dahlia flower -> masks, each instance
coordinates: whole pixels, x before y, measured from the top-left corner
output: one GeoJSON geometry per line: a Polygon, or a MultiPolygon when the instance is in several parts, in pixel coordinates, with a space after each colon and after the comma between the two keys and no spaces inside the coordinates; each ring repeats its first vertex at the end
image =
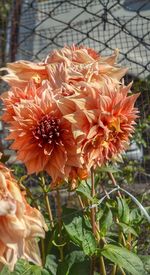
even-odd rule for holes
{"type": "Polygon", "coordinates": [[[52,178],[54,182],[59,178],[63,178],[68,175],[72,166],[79,167],[81,166],[79,158],[79,154],[77,146],[71,130],[71,126],[69,122],[64,118],[59,109],[55,100],[50,92],[45,91],[40,98],[35,96],[34,100],[22,102],[16,106],[13,107],[14,113],[15,111],[14,119],[11,123],[11,127],[10,128],[11,132],[7,139],[15,140],[14,141],[11,147],[17,151],[17,155],[20,160],[25,163],[29,173],[37,173],[41,171],[46,171],[52,178]]]}
{"type": "Polygon", "coordinates": [[[44,238],[45,234],[46,226],[43,217],[39,211],[28,204],[25,198],[25,193],[21,192],[18,186],[16,181],[11,174],[8,168],[7,168],[0,162],[0,262],[1,268],[4,264],[8,266],[10,270],[13,270],[16,262],[18,258],[23,258],[36,264],[41,265],[40,253],[36,239],[36,237],[40,237],[44,238]]]}
{"type": "Polygon", "coordinates": [[[40,63],[36,64],[32,62],[22,61],[18,61],[8,65],[8,74],[2,78],[11,86],[11,90],[3,94],[2,98],[4,103],[5,109],[3,116],[3,120],[10,124],[10,134],[7,139],[13,140],[12,149],[16,150],[18,158],[25,164],[29,173],[37,173],[41,171],[46,171],[52,178],[53,186],[57,185],[65,179],[71,182],[79,178],[81,179],[88,175],[91,167],[100,166],[115,157],[126,149],[130,137],[134,129],[135,120],[137,116],[137,110],[133,106],[138,95],[128,95],[130,92],[131,85],[126,86],[120,81],[128,69],[118,67],[116,63],[118,53],[117,49],[110,57],[103,57],[91,49],[81,46],[73,46],[53,51],[40,63]]]}
{"type": "MultiPolygon", "coordinates": [[[[134,130],[135,120],[137,117],[138,108],[134,108],[134,104],[139,94],[129,95],[127,94],[130,92],[131,84],[127,86],[121,85],[117,85],[113,90],[111,85],[107,87],[106,91],[96,97],[92,94],[93,98],[90,103],[88,100],[87,105],[85,109],[81,109],[75,112],[67,114],[65,109],[61,104],[61,110],[65,117],[72,125],[72,130],[74,135],[78,140],[79,145],[80,143],[81,157],[81,162],[89,171],[92,166],[96,167],[106,163],[114,158],[125,150],[129,144],[129,138],[131,137],[134,130]],[[92,108],[91,102],[94,103],[92,108]]],[[[66,99],[71,101],[71,99],[66,99]]]]}
{"type": "Polygon", "coordinates": [[[113,55],[106,58],[101,56],[92,49],[81,46],[74,46],[70,47],[65,47],[60,50],[56,50],[49,54],[43,62],[37,63],[22,60],[7,64],[7,68],[3,68],[9,73],[1,78],[8,83],[11,87],[15,88],[19,88],[24,91],[29,81],[35,82],[34,83],[37,88],[42,86],[46,79],[51,87],[53,92],[56,97],[69,96],[75,93],[86,89],[87,83],[90,83],[91,87],[99,88],[103,86],[105,77],[107,76],[117,82],[122,78],[126,71],[126,69],[118,67],[115,63],[118,55],[118,50],[113,55]]]}

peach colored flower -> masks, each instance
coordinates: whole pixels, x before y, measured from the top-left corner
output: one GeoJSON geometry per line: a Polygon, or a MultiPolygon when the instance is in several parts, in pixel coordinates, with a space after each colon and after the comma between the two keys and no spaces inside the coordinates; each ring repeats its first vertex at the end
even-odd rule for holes
{"type": "Polygon", "coordinates": [[[46,78],[48,77],[45,65],[43,62],[37,63],[32,62],[24,60],[19,60],[21,61],[16,61],[12,63],[7,63],[7,66],[8,67],[0,69],[8,72],[9,73],[1,78],[8,83],[11,87],[17,87],[21,89],[24,89],[28,83],[29,80],[33,80],[37,88],[38,87],[39,87],[44,79],[48,79],[46,78]]]}
{"type": "Polygon", "coordinates": [[[54,94],[58,97],[65,96],[69,96],[77,92],[82,93],[86,88],[88,82],[91,87],[100,88],[104,83],[105,77],[108,76],[114,80],[118,81],[122,78],[126,71],[127,70],[116,65],[116,61],[118,53],[117,49],[113,55],[106,57],[102,57],[92,49],[81,46],[72,46],[70,47],[65,47],[62,49],[56,50],[49,54],[43,62],[39,63],[35,63],[27,61],[17,61],[13,63],[8,63],[7,68],[3,68],[8,71],[8,74],[2,77],[11,87],[15,88],[19,88],[24,90],[27,85],[29,81],[33,81],[38,89],[47,80],[52,89],[54,94]]]}
{"type": "Polygon", "coordinates": [[[46,90],[42,95],[41,98],[37,97],[34,98],[34,101],[28,101],[21,103],[17,106],[14,106],[14,110],[15,114],[14,119],[11,124],[11,132],[8,138],[14,140],[12,145],[12,149],[17,150],[17,155],[20,160],[25,163],[29,173],[37,173],[41,171],[46,171],[52,178],[54,182],[59,178],[63,178],[68,175],[71,168],[71,166],[81,167],[77,145],[73,137],[70,124],[62,115],[58,107],[56,102],[51,94],[51,92],[46,90]]]}
{"type": "Polygon", "coordinates": [[[74,136],[78,138],[78,141],[80,145],[82,159],[82,163],[89,171],[92,166],[96,167],[104,164],[124,151],[129,143],[129,139],[131,136],[134,130],[135,119],[137,118],[137,109],[133,106],[139,94],[132,95],[128,95],[131,85],[126,86],[122,85],[117,85],[114,90],[112,88],[110,84],[110,90],[108,85],[104,95],[104,93],[98,96],[93,98],[93,109],[90,102],[87,109],[80,109],[74,113],[66,114],[65,110],[61,105],[61,110],[65,117],[72,125],[72,129],[74,136]]]}
{"type": "Polygon", "coordinates": [[[8,168],[7,168],[0,162],[0,259],[1,267],[4,265],[8,265],[9,269],[13,270],[16,262],[18,258],[23,258],[36,264],[41,265],[40,253],[36,239],[36,237],[40,237],[44,238],[45,234],[44,232],[47,228],[44,221],[43,217],[40,212],[36,209],[30,206],[26,201],[24,193],[20,191],[16,181],[11,174],[8,168]]]}
{"type": "Polygon", "coordinates": [[[107,77],[116,83],[123,77],[127,70],[116,65],[116,61],[118,54],[117,49],[112,56],[107,57],[103,57],[97,54],[91,49],[84,47],[77,47],[73,46],[71,47],[66,47],[60,50],[56,50],[51,53],[46,59],[47,67],[49,78],[49,83],[54,93],[57,97],[68,96],[75,94],[82,96],[84,96],[87,90],[94,88],[97,90],[101,89],[105,84],[107,77]]]}

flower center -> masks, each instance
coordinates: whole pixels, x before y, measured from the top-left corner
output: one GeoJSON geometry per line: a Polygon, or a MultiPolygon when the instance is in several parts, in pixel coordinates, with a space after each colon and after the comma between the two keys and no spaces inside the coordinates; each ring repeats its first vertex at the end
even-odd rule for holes
{"type": "Polygon", "coordinates": [[[59,144],[60,142],[60,120],[56,118],[51,117],[50,115],[47,115],[42,118],[42,119],[38,124],[33,130],[32,132],[34,137],[38,140],[38,145],[41,147],[48,143],[49,144],[59,144]]]}

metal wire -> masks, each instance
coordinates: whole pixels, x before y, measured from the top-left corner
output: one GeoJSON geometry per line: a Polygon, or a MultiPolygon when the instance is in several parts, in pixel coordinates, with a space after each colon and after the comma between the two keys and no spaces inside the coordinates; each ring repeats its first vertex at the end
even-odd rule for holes
{"type": "MultiPolygon", "coordinates": [[[[24,59],[37,61],[42,59],[51,51],[56,48],[60,48],[66,45],[76,44],[81,45],[83,44],[89,47],[92,47],[103,55],[111,54],[115,48],[120,48],[120,57],[119,61],[121,65],[129,67],[129,71],[128,80],[133,79],[139,79],[147,83],[147,88],[141,96],[138,105],[140,108],[142,119],[149,115],[149,109],[150,97],[148,92],[149,88],[148,86],[150,82],[147,81],[150,71],[149,51],[150,49],[150,0],[57,0],[2,0],[3,10],[0,5],[1,16],[0,17],[0,40],[2,46],[0,51],[1,61],[1,65],[5,65],[6,62],[14,61],[20,59],[24,59]]],[[[146,154],[150,154],[150,145],[149,132],[146,132],[147,144],[149,144],[146,154]]],[[[143,83],[140,87],[143,88],[143,83]]],[[[150,171],[146,170],[147,174],[150,171]]]]}

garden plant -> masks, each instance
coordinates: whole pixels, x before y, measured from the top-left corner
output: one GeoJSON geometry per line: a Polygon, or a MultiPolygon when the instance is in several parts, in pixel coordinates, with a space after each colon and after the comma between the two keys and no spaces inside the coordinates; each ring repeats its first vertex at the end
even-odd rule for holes
{"type": "Polygon", "coordinates": [[[22,60],[7,64],[7,67],[2,69],[8,73],[1,78],[11,87],[1,95],[4,108],[2,119],[10,131],[6,139],[11,141],[11,149],[15,150],[17,161],[21,161],[25,167],[24,174],[16,178],[11,169],[1,162],[0,169],[0,274],[75,275],[89,275],[124,274],[142,275],[149,274],[149,257],[138,255],[138,239],[142,225],[150,222],[150,217],[146,208],[125,188],[120,187],[117,180],[120,167],[124,165],[122,155],[128,148],[140,115],[134,104],[140,95],[138,91],[132,92],[132,83],[126,85],[123,78],[127,72],[127,68],[122,68],[117,63],[118,49],[111,56],[103,57],[93,49],[82,46],[73,45],[62,49],[54,50],[45,59],[38,63],[22,60]],[[28,181],[32,178],[36,182],[36,186],[29,188],[28,181]],[[56,206],[52,209],[52,195],[56,206]],[[66,203],[62,201],[65,193],[66,203]]]}

